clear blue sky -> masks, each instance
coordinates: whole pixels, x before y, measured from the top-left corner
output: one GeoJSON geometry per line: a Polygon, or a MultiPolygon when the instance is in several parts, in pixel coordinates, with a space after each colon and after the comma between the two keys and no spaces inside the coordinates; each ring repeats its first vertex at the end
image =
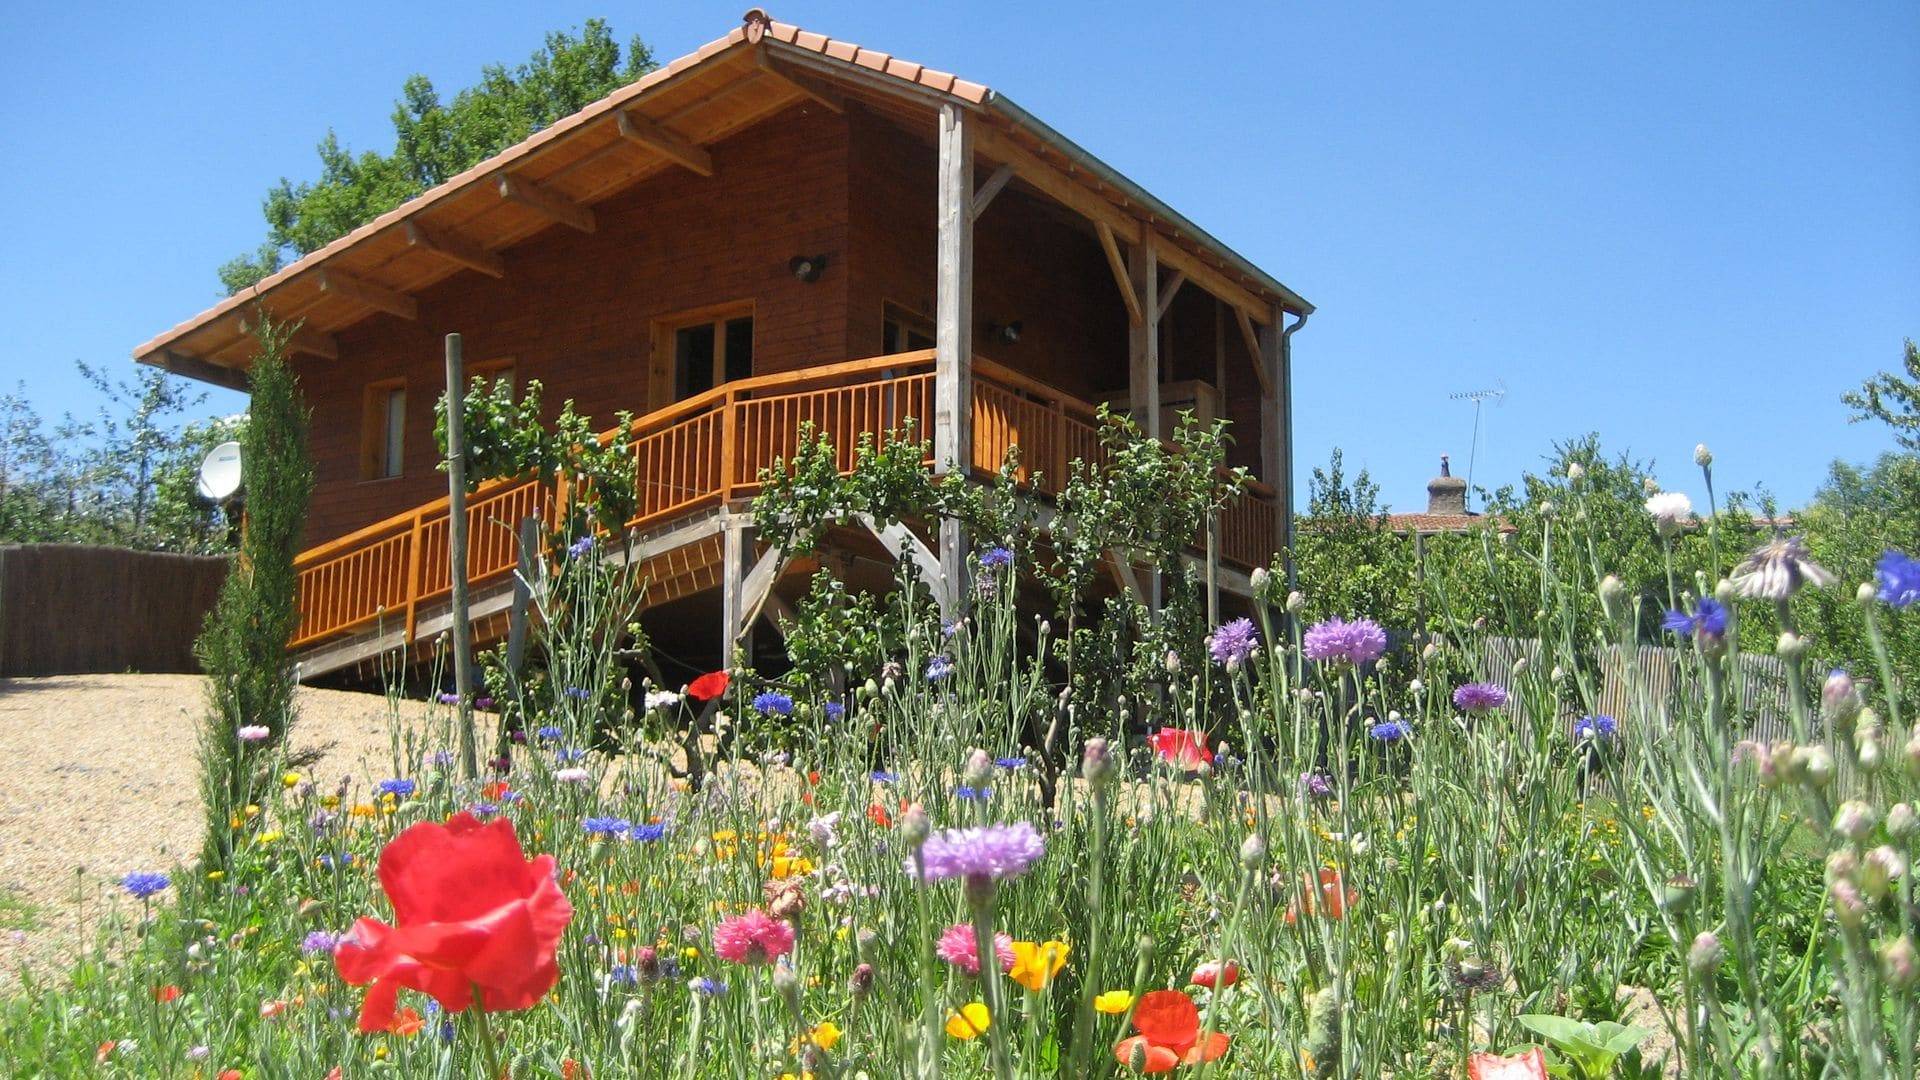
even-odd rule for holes
{"type": "MultiPolygon", "coordinates": [[[[1835,456],[1864,461],[1892,444],[1878,429],[1847,426],[1838,395],[1875,369],[1896,365],[1903,336],[1920,336],[1920,6],[1907,1],[1835,4],[1267,4],[781,3],[774,16],[988,83],[1091,149],[1315,302],[1321,311],[1296,339],[1297,454],[1303,474],[1337,444],[1374,474],[1397,509],[1417,509],[1441,451],[1465,466],[1472,411],[1447,394],[1504,383],[1510,397],[1490,411],[1476,479],[1500,482],[1537,463],[1554,439],[1598,429],[1609,446],[1657,460],[1669,485],[1692,489],[1691,448],[1708,441],[1726,487],[1765,484],[1789,505],[1806,498],[1835,456]]],[[[260,195],[275,179],[315,173],[314,144],[331,124],[351,148],[390,148],[389,109],[405,76],[422,71],[450,94],[490,61],[521,61],[546,31],[604,14],[620,39],[640,32],[664,61],[735,26],[747,1],[637,5],[330,1],[319,5],[154,4],[135,14],[26,0],[0,10],[10,63],[0,98],[6,153],[0,173],[0,322],[7,330],[0,380],[24,379],[45,413],[91,408],[72,360],[125,364],[131,347],[218,299],[215,266],[261,240],[260,195]]],[[[216,391],[209,408],[235,409],[238,396],[216,391]]]]}

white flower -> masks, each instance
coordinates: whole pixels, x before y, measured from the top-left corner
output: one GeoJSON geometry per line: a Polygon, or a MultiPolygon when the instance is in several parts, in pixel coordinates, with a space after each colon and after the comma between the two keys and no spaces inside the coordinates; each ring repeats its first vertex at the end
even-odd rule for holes
{"type": "Polygon", "coordinates": [[[1831,573],[1813,561],[1801,537],[1776,537],[1754,550],[1730,575],[1733,588],[1743,598],[1785,601],[1806,584],[1825,589],[1836,581],[1831,573]]]}
{"type": "Polygon", "coordinates": [[[555,780],[565,783],[585,783],[591,778],[587,769],[580,767],[569,767],[555,771],[554,776],[555,780]]]}
{"type": "Polygon", "coordinates": [[[1691,521],[1693,510],[1689,496],[1679,492],[1658,492],[1650,496],[1645,503],[1646,510],[1654,519],[1663,537],[1674,535],[1682,527],[1691,521]]]}
{"type": "Polygon", "coordinates": [[[260,725],[248,725],[237,728],[236,737],[242,742],[251,743],[261,742],[270,737],[271,732],[268,727],[260,725]]]}
{"type": "Polygon", "coordinates": [[[680,694],[674,692],[657,690],[647,692],[644,701],[646,711],[652,711],[671,708],[678,705],[682,699],[680,694]]]}

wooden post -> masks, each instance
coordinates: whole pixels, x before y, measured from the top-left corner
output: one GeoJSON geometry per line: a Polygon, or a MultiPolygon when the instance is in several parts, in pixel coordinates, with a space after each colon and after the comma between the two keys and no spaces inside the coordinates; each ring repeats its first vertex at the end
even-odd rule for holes
{"type": "MultiPolygon", "coordinates": [[[[941,105],[938,135],[938,165],[934,436],[935,470],[957,469],[959,481],[966,481],[973,456],[972,435],[973,230],[974,206],[972,128],[963,108],[951,102],[941,105]]],[[[932,583],[943,598],[957,598],[966,585],[965,540],[958,522],[944,519],[940,524],[939,555],[944,583],[932,583]]]]}
{"type": "Polygon", "coordinates": [[[412,516],[409,534],[408,563],[405,587],[405,622],[403,642],[407,646],[412,646],[416,636],[418,599],[421,593],[421,576],[423,537],[423,516],[417,509],[412,516]]]}
{"type": "Polygon", "coordinates": [[[530,516],[522,520],[518,533],[518,547],[517,570],[514,582],[509,625],[507,663],[509,670],[517,679],[524,659],[531,597],[531,580],[540,557],[540,523],[538,517],[530,516]]]}
{"type": "Polygon", "coordinates": [[[1263,373],[1260,418],[1260,478],[1275,490],[1275,531],[1272,541],[1276,551],[1286,550],[1291,541],[1291,408],[1287,366],[1284,358],[1285,342],[1283,330],[1285,311],[1276,304],[1270,310],[1270,320],[1258,329],[1259,355],[1254,358],[1263,373]]]}
{"type": "Polygon", "coordinates": [[[446,427],[449,485],[449,547],[451,599],[451,640],[454,656],[454,670],[460,750],[466,778],[473,779],[479,775],[471,692],[471,638],[468,595],[466,484],[463,423],[463,359],[461,334],[451,332],[445,338],[446,398],[446,427]]]}
{"type": "MultiPolygon", "coordinates": [[[[1151,230],[1143,228],[1141,241],[1128,252],[1129,286],[1138,299],[1144,319],[1129,326],[1129,406],[1145,437],[1156,441],[1162,437],[1160,417],[1160,320],[1162,315],[1158,293],[1158,263],[1151,230]]],[[[1150,619],[1156,619],[1162,605],[1163,579],[1160,568],[1156,565],[1151,571],[1145,597],[1150,619]]]]}
{"type": "Polygon", "coordinates": [[[721,666],[726,669],[731,666],[734,650],[740,631],[744,602],[744,582],[746,571],[746,535],[743,521],[729,513],[724,522],[721,592],[722,606],[722,643],[721,666]]]}

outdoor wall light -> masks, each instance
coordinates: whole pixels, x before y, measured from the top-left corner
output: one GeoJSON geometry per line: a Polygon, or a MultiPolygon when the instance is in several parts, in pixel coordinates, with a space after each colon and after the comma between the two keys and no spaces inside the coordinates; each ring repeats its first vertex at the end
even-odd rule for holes
{"type": "Polygon", "coordinates": [[[828,258],[825,254],[811,256],[801,255],[793,257],[789,262],[789,269],[799,281],[810,283],[818,281],[824,270],[828,258]]]}
{"type": "Polygon", "coordinates": [[[1010,345],[1017,344],[1022,334],[1023,328],[1022,321],[1014,320],[1006,324],[1002,325],[990,322],[987,326],[988,336],[993,339],[1003,344],[1010,345]]]}

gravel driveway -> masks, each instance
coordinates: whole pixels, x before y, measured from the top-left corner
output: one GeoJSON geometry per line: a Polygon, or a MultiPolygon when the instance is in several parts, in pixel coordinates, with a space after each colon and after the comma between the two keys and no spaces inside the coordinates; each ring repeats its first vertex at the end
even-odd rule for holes
{"type": "MultiPolygon", "coordinates": [[[[22,963],[39,976],[58,973],[74,954],[82,915],[88,928],[98,924],[104,904],[118,902],[115,882],[131,870],[167,870],[198,853],[203,820],[199,809],[195,758],[196,724],[203,708],[203,679],[189,675],[82,675],[0,680],[0,867],[0,990],[15,984],[22,963]]],[[[378,695],[301,688],[291,742],[293,750],[320,752],[309,773],[324,780],[390,772],[386,699],[378,695]]],[[[417,716],[421,706],[404,706],[417,716]]]]}

